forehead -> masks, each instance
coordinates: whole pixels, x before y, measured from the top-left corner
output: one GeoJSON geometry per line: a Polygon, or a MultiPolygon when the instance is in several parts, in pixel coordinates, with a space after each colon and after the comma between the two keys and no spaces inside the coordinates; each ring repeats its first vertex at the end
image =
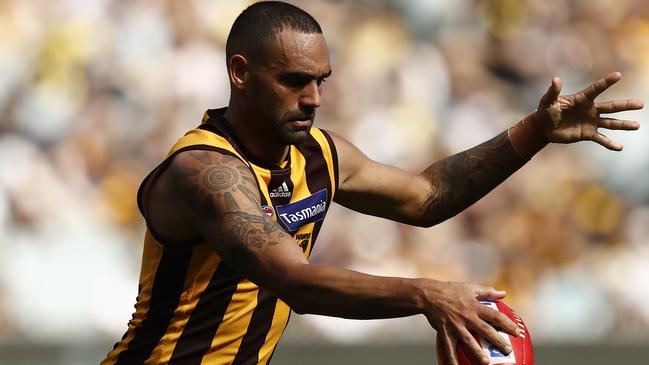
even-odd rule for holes
{"type": "Polygon", "coordinates": [[[328,49],[323,35],[318,33],[309,34],[291,30],[285,30],[277,34],[275,40],[267,53],[267,63],[271,68],[306,71],[316,74],[322,74],[328,72],[331,68],[330,63],[328,49]]]}

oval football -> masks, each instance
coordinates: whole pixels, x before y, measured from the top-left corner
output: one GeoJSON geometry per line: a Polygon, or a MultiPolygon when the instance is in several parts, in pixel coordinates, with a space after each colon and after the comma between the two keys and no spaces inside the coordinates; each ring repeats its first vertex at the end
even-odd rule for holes
{"type": "MultiPolygon", "coordinates": [[[[513,350],[509,355],[505,355],[498,351],[494,345],[475,335],[476,339],[481,345],[485,354],[490,358],[490,365],[500,364],[523,365],[534,365],[533,347],[529,331],[520,316],[511,308],[501,301],[492,302],[488,301],[481,301],[481,303],[508,316],[521,330],[521,335],[517,337],[509,335],[499,330],[498,333],[510,343],[513,350]]],[[[458,348],[458,363],[461,365],[481,365],[473,359],[461,345],[458,348]]]]}

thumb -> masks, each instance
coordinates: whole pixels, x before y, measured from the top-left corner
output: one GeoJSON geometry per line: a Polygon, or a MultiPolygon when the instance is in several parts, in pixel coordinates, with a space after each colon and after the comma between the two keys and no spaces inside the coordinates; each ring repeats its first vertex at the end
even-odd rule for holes
{"type": "Polygon", "coordinates": [[[497,290],[492,287],[488,287],[478,287],[474,290],[475,298],[478,300],[487,300],[494,301],[502,299],[506,296],[506,292],[501,290],[497,290]]]}
{"type": "Polygon", "coordinates": [[[557,99],[560,94],[562,87],[562,80],[558,77],[554,77],[548,90],[542,97],[539,104],[539,107],[547,107],[553,104],[557,99]]]}

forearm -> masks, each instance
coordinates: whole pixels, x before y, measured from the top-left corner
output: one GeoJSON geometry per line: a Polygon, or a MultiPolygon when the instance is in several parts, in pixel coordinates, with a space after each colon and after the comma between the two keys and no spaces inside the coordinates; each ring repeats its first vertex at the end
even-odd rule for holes
{"type": "Polygon", "coordinates": [[[430,191],[423,206],[423,220],[429,225],[437,224],[459,213],[483,197],[521,167],[537,152],[544,147],[547,143],[537,132],[533,123],[533,114],[530,114],[513,127],[490,140],[470,149],[436,162],[421,173],[430,185],[430,191]]]}
{"type": "Polygon", "coordinates": [[[424,309],[424,292],[422,284],[429,281],[428,286],[433,285],[433,280],[374,276],[340,268],[307,264],[293,266],[292,272],[285,275],[285,282],[280,291],[280,296],[297,312],[303,314],[316,314],[356,319],[375,319],[401,317],[422,313],[424,309]]]}

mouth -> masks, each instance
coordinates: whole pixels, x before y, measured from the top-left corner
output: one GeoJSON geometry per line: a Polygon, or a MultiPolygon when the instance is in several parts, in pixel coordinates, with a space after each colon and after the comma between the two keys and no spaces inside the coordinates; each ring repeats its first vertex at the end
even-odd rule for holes
{"type": "Polygon", "coordinates": [[[289,120],[287,124],[296,127],[300,129],[306,128],[310,128],[313,123],[313,117],[306,117],[302,118],[297,118],[289,120]]]}

